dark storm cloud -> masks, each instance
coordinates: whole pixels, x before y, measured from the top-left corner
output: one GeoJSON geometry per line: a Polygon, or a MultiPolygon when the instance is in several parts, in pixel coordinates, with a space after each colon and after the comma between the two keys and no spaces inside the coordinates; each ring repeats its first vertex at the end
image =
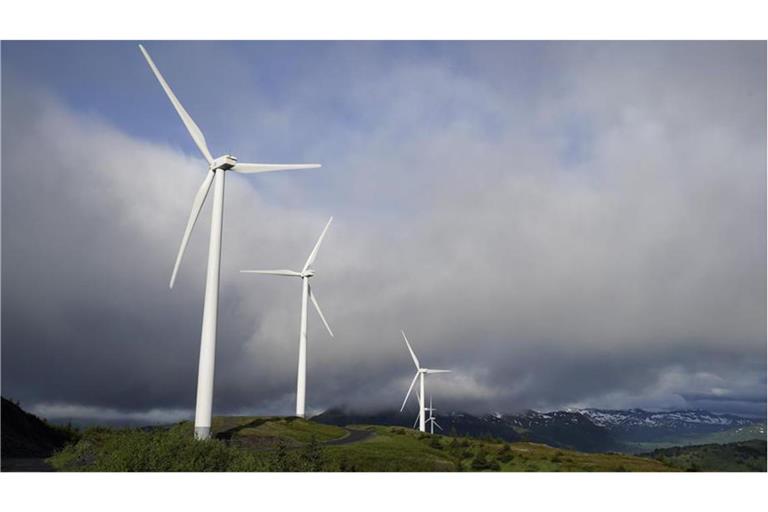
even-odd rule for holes
{"type": "MultiPolygon", "coordinates": [[[[215,412],[289,412],[293,401],[300,288],[292,280],[238,274],[244,268],[300,267],[329,214],[337,216],[319,255],[314,288],[337,337],[329,339],[310,315],[308,402],[314,411],[340,404],[371,408],[398,406],[414,371],[398,331],[405,328],[425,366],[454,369],[451,375],[434,377],[432,390],[441,407],[479,411],[576,406],[706,407],[755,415],[765,408],[765,50],[762,44],[555,44],[524,51],[514,44],[471,44],[455,47],[464,66],[450,66],[439,55],[390,61],[378,66],[369,47],[349,43],[316,58],[338,58],[339,76],[290,88],[294,102],[268,103],[255,90],[233,80],[230,108],[240,115],[232,146],[248,147],[249,139],[298,141],[297,153],[325,163],[319,174],[227,179],[215,412]],[[347,60],[364,67],[353,74],[347,60]]],[[[173,292],[166,285],[192,196],[202,177],[203,163],[172,148],[126,134],[106,121],[77,111],[18,77],[3,76],[3,392],[50,415],[126,416],[153,421],[187,415],[194,405],[209,209],[203,211],[173,292]]],[[[221,65],[247,66],[233,55],[221,65]]]]}

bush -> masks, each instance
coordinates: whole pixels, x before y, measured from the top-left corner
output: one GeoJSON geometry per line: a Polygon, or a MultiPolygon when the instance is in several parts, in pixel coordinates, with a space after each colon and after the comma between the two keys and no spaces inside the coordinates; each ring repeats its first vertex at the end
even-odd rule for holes
{"type": "Polygon", "coordinates": [[[510,461],[514,458],[513,454],[509,445],[505,443],[498,451],[497,456],[497,460],[503,463],[506,463],[510,461]]]}
{"type": "Polygon", "coordinates": [[[301,464],[299,465],[303,471],[317,472],[325,470],[326,463],[323,448],[313,434],[308,444],[306,444],[302,450],[300,457],[301,464]]]}
{"type": "Polygon", "coordinates": [[[485,451],[482,450],[477,453],[475,457],[471,463],[471,468],[476,471],[493,470],[499,471],[500,467],[497,461],[489,458],[485,451]]]}
{"type": "Polygon", "coordinates": [[[248,452],[231,447],[220,441],[214,439],[202,441],[195,440],[186,430],[177,426],[168,430],[144,431],[133,429],[114,430],[99,428],[87,430],[79,442],[68,446],[49,460],[55,468],[61,470],[103,471],[122,472],[146,472],[163,471],[172,472],[195,471],[263,471],[268,470],[265,464],[248,452]]]}

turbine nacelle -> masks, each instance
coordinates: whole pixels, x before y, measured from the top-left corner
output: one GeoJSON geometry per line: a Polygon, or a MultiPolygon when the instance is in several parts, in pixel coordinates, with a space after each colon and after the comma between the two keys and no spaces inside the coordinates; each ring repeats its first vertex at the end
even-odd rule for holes
{"type": "Polygon", "coordinates": [[[315,271],[312,269],[307,269],[300,273],[301,278],[302,277],[305,278],[309,278],[314,276],[315,275],[315,271]]]}
{"type": "Polygon", "coordinates": [[[219,157],[212,161],[210,165],[210,170],[214,170],[218,169],[227,170],[232,169],[237,163],[237,158],[231,155],[227,154],[219,157]]]}

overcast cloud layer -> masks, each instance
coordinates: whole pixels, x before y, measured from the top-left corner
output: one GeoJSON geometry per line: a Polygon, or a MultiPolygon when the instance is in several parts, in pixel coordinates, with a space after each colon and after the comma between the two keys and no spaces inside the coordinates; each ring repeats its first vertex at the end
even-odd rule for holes
{"type": "MultiPolygon", "coordinates": [[[[146,46],[183,103],[205,132],[214,154],[230,152],[247,161],[320,161],[322,170],[227,178],[214,413],[292,413],[294,403],[300,281],[240,274],[243,268],[300,268],[330,214],[336,217],[318,257],[313,287],[336,336],[331,340],[310,310],[308,406],[314,413],[335,405],[374,409],[398,407],[414,371],[398,331],[405,329],[424,365],[455,371],[428,383],[439,408],[475,411],[595,407],[698,408],[752,415],[765,414],[766,390],[766,71],[765,43],[150,43],[146,46]]],[[[194,193],[206,167],[133,43],[10,43],[2,46],[2,393],[50,417],[83,416],[159,421],[193,416],[210,206],[204,208],[173,291],[167,284],[194,193]]]]}

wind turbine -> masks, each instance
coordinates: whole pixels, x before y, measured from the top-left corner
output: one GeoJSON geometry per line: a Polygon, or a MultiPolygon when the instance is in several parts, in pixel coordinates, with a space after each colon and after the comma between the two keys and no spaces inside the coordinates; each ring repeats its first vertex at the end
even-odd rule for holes
{"type": "Polygon", "coordinates": [[[320,164],[285,164],[241,163],[234,156],[226,154],[214,159],[209,150],[202,132],[178,100],[143,46],[139,45],[141,51],[155,76],[164,90],[208,165],[208,171],[193,200],[192,209],[182,239],[169,284],[172,289],[192,230],[213,182],[214,192],[210,236],[199,362],[195,420],[195,438],[206,439],[210,437],[218,306],[225,172],[232,171],[245,174],[300,169],[318,168],[320,164]]]}
{"type": "Polygon", "coordinates": [[[437,410],[432,407],[432,396],[430,393],[430,405],[427,409],[429,412],[429,417],[427,418],[427,422],[430,423],[430,433],[434,435],[434,427],[437,426],[441,430],[443,430],[441,426],[437,422],[435,416],[433,416],[433,412],[437,410]]]}
{"type": "Polygon", "coordinates": [[[421,367],[419,361],[411,347],[403,330],[401,332],[416,367],[416,372],[404,400],[400,410],[402,412],[413,388],[418,378],[420,381],[420,389],[417,397],[419,404],[419,430],[425,433],[425,375],[430,374],[445,373],[449,373],[451,370],[431,369],[421,367]]]}
{"type": "MultiPolygon", "coordinates": [[[[426,423],[430,424],[430,433],[434,435],[434,426],[436,426],[441,430],[443,430],[441,426],[437,422],[435,418],[432,413],[436,410],[432,406],[432,397],[430,393],[430,407],[426,408],[425,407],[426,411],[429,411],[429,415],[426,419],[426,423]]],[[[417,415],[414,422],[413,428],[415,429],[420,419],[420,415],[417,415]]]]}
{"type": "Polygon", "coordinates": [[[320,245],[334,217],[331,217],[327,223],[309,256],[302,270],[298,271],[282,269],[278,270],[241,270],[242,273],[250,273],[283,276],[300,277],[302,281],[302,299],[299,334],[299,349],[296,402],[296,416],[305,418],[306,376],[307,314],[307,303],[309,297],[331,337],[334,336],[320,308],[308,281],[316,274],[312,266],[316,258],[320,245]]]}

